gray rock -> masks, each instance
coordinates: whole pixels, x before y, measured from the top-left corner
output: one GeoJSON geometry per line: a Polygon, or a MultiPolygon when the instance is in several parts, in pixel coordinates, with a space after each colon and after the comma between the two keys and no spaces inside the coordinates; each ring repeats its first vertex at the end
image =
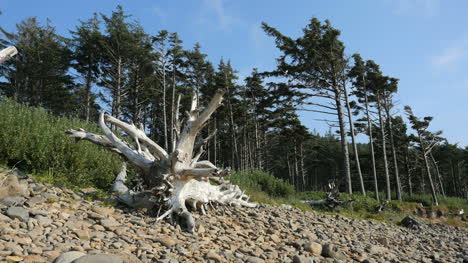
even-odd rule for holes
{"type": "Polygon", "coordinates": [[[44,192],[42,193],[41,194],[41,195],[46,201],[51,202],[55,202],[59,200],[57,199],[59,199],[57,195],[45,192],[44,192]]]}
{"type": "Polygon", "coordinates": [[[123,263],[123,260],[117,256],[116,255],[106,254],[97,254],[93,255],[87,255],[79,258],[71,262],[74,263],[123,263]]]}
{"type": "Polygon", "coordinates": [[[213,260],[218,263],[223,262],[223,258],[219,255],[216,253],[212,251],[210,251],[206,256],[207,259],[212,260],[213,260]]]}
{"type": "Polygon", "coordinates": [[[39,224],[40,225],[47,226],[53,223],[53,220],[49,218],[39,215],[35,217],[37,220],[39,224]]]}
{"type": "Polygon", "coordinates": [[[347,258],[346,257],[340,249],[332,244],[325,244],[322,249],[322,256],[331,258],[343,260],[347,258]]]}
{"type": "Polygon", "coordinates": [[[13,207],[9,207],[6,213],[10,218],[14,219],[16,218],[24,222],[27,222],[29,218],[29,211],[21,207],[11,206],[13,207]]]}
{"type": "Polygon", "coordinates": [[[35,205],[40,204],[46,201],[47,200],[43,197],[41,196],[35,196],[31,198],[25,202],[26,205],[30,207],[34,207],[35,205]]]}
{"type": "Polygon", "coordinates": [[[5,221],[7,221],[12,220],[10,218],[0,213],[0,222],[5,221]]]}
{"type": "Polygon", "coordinates": [[[102,219],[100,222],[102,226],[109,229],[114,228],[120,225],[115,219],[111,218],[107,219],[102,219]]]}
{"type": "Polygon", "coordinates": [[[366,248],[366,250],[371,254],[384,254],[389,251],[388,250],[388,249],[384,247],[373,245],[366,248]]]}
{"type": "Polygon", "coordinates": [[[311,258],[304,256],[299,255],[295,255],[293,258],[293,263],[314,263],[315,261],[311,258]]]}
{"type": "Polygon", "coordinates": [[[421,230],[423,226],[423,225],[421,222],[410,216],[406,216],[400,223],[402,226],[415,230],[421,230]]]}
{"type": "Polygon", "coordinates": [[[29,213],[34,216],[39,216],[37,215],[45,216],[49,215],[49,212],[48,211],[40,210],[30,210],[29,213]]]}
{"type": "Polygon", "coordinates": [[[53,263],[70,263],[79,258],[80,258],[87,255],[83,253],[76,251],[69,251],[71,252],[66,252],[62,254],[53,261],[53,263]]]}
{"type": "Polygon", "coordinates": [[[265,261],[263,259],[256,257],[249,257],[246,262],[251,263],[264,263],[265,261]]]}
{"type": "Polygon", "coordinates": [[[304,249],[307,251],[312,253],[316,255],[321,255],[322,251],[322,245],[318,243],[314,242],[310,242],[310,243],[305,244],[304,249]]]}
{"type": "Polygon", "coordinates": [[[0,199],[0,204],[2,204],[9,207],[10,206],[22,205],[24,203],[25,199],[24,197],[20,196],[16,196],[14,197],[9,197],[2,199],[0,199]]]}

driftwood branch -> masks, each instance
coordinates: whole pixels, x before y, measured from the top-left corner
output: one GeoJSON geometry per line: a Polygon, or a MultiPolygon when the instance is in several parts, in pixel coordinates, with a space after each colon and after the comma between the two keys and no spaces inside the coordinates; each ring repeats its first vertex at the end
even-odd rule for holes
{"type": "Polygon", "coordinates": [[[10,46],[0,51],[0,64],[10,59],[18,53],[18,51],[15,46],[10,46]]]}
{"type": "Polygon", "coordinates": [[[338,188],[338,186],[335,181],[331,181],[328,185],[329,191],[325,199],[315,200],[305,200],[301,201],[302,203],[312,205],[319,205],[324,206],[330,209],[335,209],[339,206],[341,206],[350,203],[354,201],[354,199],[341,200],[340,195],[338,188]]]}

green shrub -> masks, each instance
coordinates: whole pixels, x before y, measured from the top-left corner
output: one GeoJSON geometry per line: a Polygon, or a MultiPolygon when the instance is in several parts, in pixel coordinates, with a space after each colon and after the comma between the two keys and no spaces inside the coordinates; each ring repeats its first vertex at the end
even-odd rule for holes
{"type": "Polygon", "coordinates": [[[0,104],[0,160],[4,165],[11,166],[17,163],[19,168],[27,172],[35,174],[40,179],[53,183],[59,183],[75,187],[90,186],[106,189],[114,178],[114,174],[121,168],[121,161],[118,156],[88,142],[76,142],[65,134],[65,130],[83,128],[91,132],[100,132],[96,125],[83,122],[73,118],[58,117],[48,113],[43,109],[25,106],[8,99],[1,99],[0,104]]]}
{"type": "Polygon", "coordinates": [[[295,191],[293,186],[265,172],[256,170],[251,172],[236,172],[230,176],[229,180],[233,183],[239,185],[242,189],[247,190],[251,192],[259,191],[264,192],[268,195],[272,197],[282,197],[284,198],[293,195],[295,191]]]}

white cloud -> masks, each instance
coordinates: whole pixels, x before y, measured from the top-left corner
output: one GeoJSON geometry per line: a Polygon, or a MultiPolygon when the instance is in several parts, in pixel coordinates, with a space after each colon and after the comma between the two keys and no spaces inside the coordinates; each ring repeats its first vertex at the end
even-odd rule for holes
{"type": "Polygon", "coordinates": [[[440,69],[452,69],[456,68],[459,64],[468,59],[468,39],[466,39],[446,48],[439,54],[432,57],[431,59],[431,63],[435,68],[440,69]]]}
{"type": "Polygon", "coordinates": [[[461,60],[465,59],[468,55],[468,47],[462,47],[458,46],[460,47],[454,47],[448,48],[445,50],[439,55],[433,57],[432,60],[432,64],[437,68],[443,68],[452,67],[458,64],[461,60]]]}
{"type": "Polygon", "coordinates": [[[396,15],[422,15],[430,17],[435,16],[438,12],[440,4],[440,0],[384,0],[393,10],[396,15]]]}
{"type": "Polygon", "coordinates": [[[232,26],[240,22],[240,20],[227,12],[223,0],[204,0],[203,3],[202,9],[198,18],[198,21],[203,24],[209,24],[214,26],[219,30],[226,31],[231,30],[232,26]]]}

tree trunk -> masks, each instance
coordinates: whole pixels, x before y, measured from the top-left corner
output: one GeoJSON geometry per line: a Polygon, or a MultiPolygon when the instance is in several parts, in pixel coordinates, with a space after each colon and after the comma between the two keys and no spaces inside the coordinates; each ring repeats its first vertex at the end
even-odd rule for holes
{"type": "Polygon", "coordinates": [[[435,159],[432,153],[430,153],[430,157],[433,164],[435,168],[437,174],[438,182],[440,187],[440,191],[441,191],[443,197],[446,198],[446,196],[443,183],[440,172],[439,168],[435,159]]]}
{"type": "Polygon", "coordinates": [[[391,148],[393,163],[394,169],[394,173],[396,185],[396,189],[397,199],[402,202],[401,188],[400,177],[399,178],[398,162],[397,157],[394,140],[393,133],[393,126],[391,117],[388,103],[386,104],[384,108],[385,108],[387,117],[387,120],[389,127],[390,144],[391,148]]]}
{"type": "Polygon", "coordinates": [[[168,141],[167,124],[167,120],[166,101],[166,65],[165,58],[164,58],[162,74],[163,80],[163,94],[162,98],[163,114],[163,127],[164,141],[164,145],[165,149],[169,149],[168,146],[168,141]]]}
{"type": "Polygon", "coordinates": [[[368,98],[367,91],[365,91],[365,106],[367,121],[367,125],[369,137],[369,144],[371,156],[372,166],[373,177],[374,185],[375,197],[378,203],[379,201],[380,203],[378,184],[376,166],[373,137],[372,129],[372,125],[369,110],[369,103],[368,98]]]}
{"type": "Polygon", "coordinates": [[[301,141],[300,146],[300,160],[301,172],[303,185],[303,189],[301,190],[305,191],[307,190],[306,183],[306,173],[304,163],[303,143],[301,141]]]}
{"type": "Polygon", "coordinates": [[[92,74],[91,70],[88,70],[86,78],[85,91],[85,121],[88,122],[89,122],[90,117],[91,99],[91,86],[92,82],[91,75],[92,74]]]}
{"type": "Polygon", "coordinates": [[[419,140],[421,147],[423,155],[423,160],[424,160],[427,177],[428,178],[431,189],[431,192],[434,204],[437,206],[439,205],[438,199],[436,193],[434,184],[432,178],[430,170],[429,163],[427,158],[426,149],[423,142],[420,132],[418,131],[419,140]]]}
{"type": "MultiPolygon", "coordinates": [[[[175,112],[176,112],[175,108],[175,104],[176,84],[176,73],[175,64],[173,64],[172,81],[172,87],[171,106],[171,122],[170,141],[173,142],[175,141],[175,112]]],[[[175,145],[173,144],[172,143],[171,150],[172,151],[175,149],[175,145]]]]}
{"type": "Polygon", "coordinates": [[[115,116],[116,118],[120,118],[121,99],[122,87],[122,74],[123,76],[122,69],[122,59],[123,58],[119,57],[117,63],[117,83],[115,87],[114,88],[114,93],[112,109],[112,116],[115,116]]]}
{"type": "MultiPolygon", "coordinates": [[[[412,176],[409,162],[408,153],[409,152],[407,152],[405,156],[405,160],[407,176],[408,190],[409,197],[413,195],[412,180],[412,176]]],[[[408,149],[406,150],[408,151],[408,149]]]]}
{"type": "Polygon", "coordinates": [[[460,195],[461,197],[466,199],[468,194],[466,189],[466,185],[464,184],[463,179],[462,181],[463,176],[465,161],[459,161],[457,165],[458,179],[460,191],[460,195]]]}
{"type": "Polygon", "coordinates": [[[355,136],[354,122],[353,121],[351,107],[350,108],[348,93],[346,85],[342,85],[344,86],[344,95],[348,116],[351,135],[356,165],[357,170],[360,184],[361,192],[363,196],[366,196],[366,192],[365,190],[363,177],[361,169],[359,156],[355,136]]]}
{"type": "Polygon", "coordinates": [[[390,181],[388,165],[386,149],[385,128],[382,115],[382,110],[380,98],[380,94],[378,91],[377,96],[377,106],[379,118],[381,135],[382,141],[382,149],[383,155],[384,167],[386,183],[386,198],[387,200],[391,200],[391,194],[390,181]]]}
{"type": "Polygon", "coordinates": [[[294,144],[294,169],[296,177],[296,179],[298,186],[298,190],[302,190],[303,185],[300,185],[299,180],[299,168],[297,156],[297,150],[296,141],[294,144]]]}
{"type": "Polygon", "coordinates": [[[352,194],[353,192],[351,180],[351,171],[349,163],[349,159],[348,142],[346,138],[346,127],[344,117],[343,107],[341,103],[341,96],[340,92],[336,92],[335,95],[336,110],[338,115],[338,121],[340,128],[341,149],[343,154],[343,162],[344,176],[346,180],[347,188],[346,186],[346,191],[348,194],[352,194]]]}
{"type": "Polygon", "coordinates": [[[454,196],[459,196],[458,188],[457,185],[458,185],[454,171],[453,165],[454,167],[453,160],[450,160],[450,171],[452,179],[452,183],[453,193],[454,196]]]}

